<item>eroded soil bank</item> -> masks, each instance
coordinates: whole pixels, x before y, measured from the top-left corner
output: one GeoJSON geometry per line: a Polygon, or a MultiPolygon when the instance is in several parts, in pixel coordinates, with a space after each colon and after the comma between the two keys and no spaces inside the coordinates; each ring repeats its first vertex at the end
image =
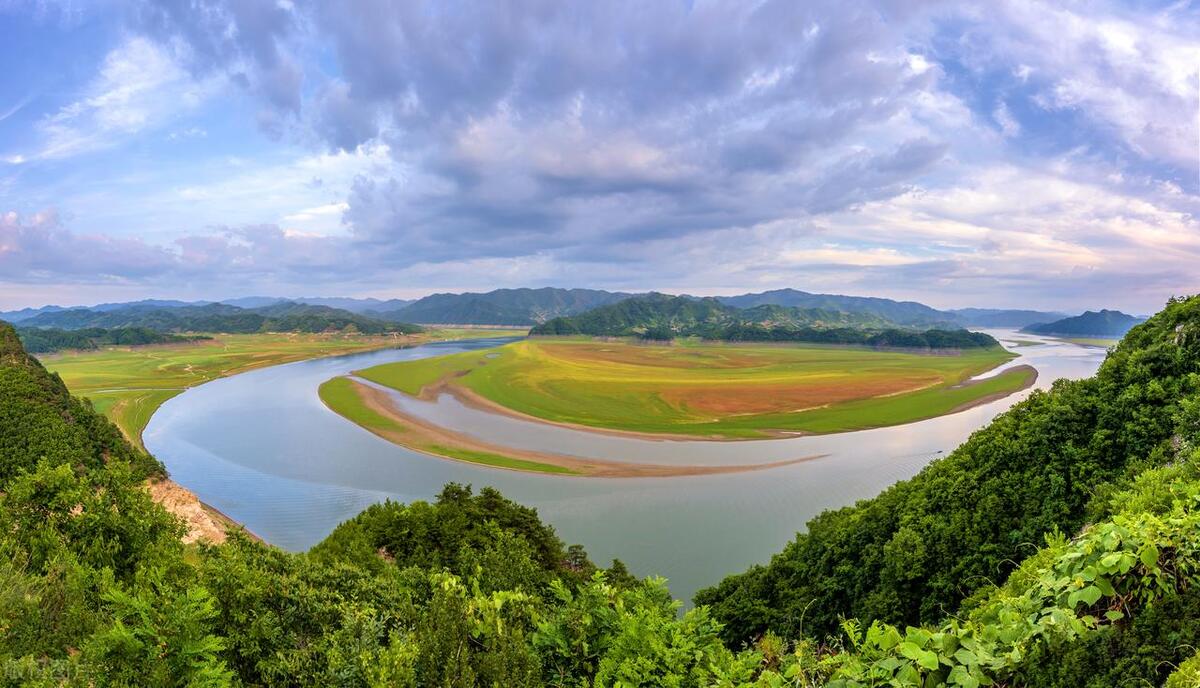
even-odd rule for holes
{"type": "MultiPolygon", "coordinates": [[[[401,410],[394,405],[386,392],[352,379],[355,391],[362,403],[373,412],[392,421],[404,429],[368,428],[373,433],[398,445],[443,459],[482,463],[452,455],[477,453],[564,469],[561,475],[620,478],[669,477],[737,473],[775,468],[818,458],[820,455],[799,457],[775,462],[718,466],[708,465],[677,465],[605,461],[501,446],[441,427],[401,410]]],[[[529,470],[518,467],[483,463],[496,468],[532,472],[546,472],[535,469],[529,470]]]]}

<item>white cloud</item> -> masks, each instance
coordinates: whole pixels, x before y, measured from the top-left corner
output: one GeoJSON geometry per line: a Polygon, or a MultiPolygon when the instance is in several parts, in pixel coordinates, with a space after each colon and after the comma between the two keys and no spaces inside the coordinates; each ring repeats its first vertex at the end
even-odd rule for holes
{"type": "Polygon", "coordinates": [[[41,139],[40,147],[26,157],[32,159],[64,158],[108,148],[144,131],[160,127],[199,105],[215,91],[218,85],[215,80],[195,81],[175,60],[167,49],[144,38],[131,38],[108,53],[97,75],[83,90],[78,99],[39,121],[36,127],[41,139]]]}
{"type": "Polygon", "coordinates": [[[12,105],[7,108],[0,111],[0,122],[3,122],[19,112],[27,106],[33,99],[33,94],[29,94],[22,98],[12,105]]]}
{"type": "MultiPolygon", "coordinates": [[[[532,13],[521,2],[454,5],[368,1],[352,13],[337,3],[243,3],[210,0],[150,7],[147,22],[112,52],[75,102],[47,116],[29,138],[40,145],[5,159],[74,156],[154,133],[155,143],[208,133],[215,152],[207,158],[193,145],[159,146],[187,159],[158,160],[112,179],[52,181],[45,205],[61,205],[80,236],[58,233],[59,245],[104,246],[79,240],[103,231],[144,238],[169,254],[163,271],[140,279],[300,280],[304,283],[458,289],[554,281],[632,289],[654,287],[706,292],[784,286],[916,297],[946,305],[1019,300],[1041,289],[1089,305],[1125,298],[1152,308],[1169,290],[1196,289],[1200,206],[1189,177],[1152,171],[1195,163],[1196,16],[1175,8],[1152,14],[1106,4],[1003,0],[984,9],[934,3],[903,11],[897,3],[862,3],[849,13],[837,2],[652,3],[644,8],[552,4],[532,13]],[[225,94],[250,94],[284,140],[237,149],[232,106],[201,122],[183,116],[232,80],[225,94]],[[1047,153],[1042,133],[1071,126],[1071,154],[1047,153]]],[[[0,188],[15,197],[38,166],[22,166],[0,188]]],[[[109,161],[121,168],[130,160],[115,149],[109,161]]]]}
{"type": "Polygon", "coordinates": [[[780,255],[782,262],[798,266],[824,265],[829,266],[838,266],[842,265],[864,267],[909,265],[922,262],[922,258],[900,252],[894,249],[878,247],[868,248],[851,248],[834,245],[828,245],[812,248],[803,248],[784,251],[780,255]]]}
{"type": "Polygon", "coordinates": [[[1160,12],[1131,17],[1102,3],[1069,4],[1031,0],[1010,0],[990,5],[985,20],[989,40],[994,43],[992,59],[1019,65],[1014,73],[1024,81],[1035,76],[1048,84],[1048,89],[1039,95],[1043,105],[1052,110],[1075,110],[1110,131],[1142,156],[1189,167],[1196,165],[1196,120],[1200,66],[1200,21],[1183,5],[1172,6],[1160,12]]]}
{"type": "Polygon", "coordinates": [[[993,118],[1005,137],[1010,138],[1020,134],[1021,128],[1019,124],[1012,115],[1005,103],[1001,102],[996,108],[993,113],[993,118]]]}

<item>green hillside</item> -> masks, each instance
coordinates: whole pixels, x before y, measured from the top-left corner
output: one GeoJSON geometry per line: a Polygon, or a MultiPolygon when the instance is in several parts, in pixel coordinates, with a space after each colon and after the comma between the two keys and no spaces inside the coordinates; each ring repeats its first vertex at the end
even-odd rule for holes
{"type": "Polygon", "coordinates": [[[654,340],[667,340],[677,337],[695,336],[713,340],[771,342],[798,342],[865,345],[879,347],[927,348],[969,348],[999,346],[990,335],[955,329],[919,331],[902,327],[877,315],[825,309],[805,309],[769,304],[761,304],[743,309],[728,305],[715,298],[696,298],[653,293],[596,308],[575,316],[555,318],[533,328],[531,335],[558,336],[584,335],[595,336],[632,336],[654,340]]]}
{"type": "Polygon", "coordinates": [[[588,289],[545,288],[499,289],[484,293],[449,294],[443,293],[430,295],[397,309],[376,313],[380,318],[399,321],[438,324],[464,324],[530,326],[555,317],[572,315],[626,298],[629,294],[588,289]]]}
{"type": "Polygon", "coordinates": [[[811,293],[794,289],[787,288],[762,292],[716,298],[723,303],[738,308],[747,308],[767,304],[807,309],[838,311],[869,316],[900,325],[912,327],[952,327],[958,324],[956,316],[951,312],[941,311],[920,303],[909,301],[897,301],[885,298],[811,293]]]}
{"type": "Polygon", "coordinates": [[[143,327],[122,327],[113,329],[95,328],[87,328],[76,330],[65,330],[57,328],[18,328],[17,332],[22,344],[27,352],[37,354],[50,353],[66,349],[79,350],[90,350],[105,346],[136,346],[152,344],[177,343],[185,342],[204,337],[193,335],[184,336],[154,331],[143,327]]]}
{"type": "Polygon", "coordinates": [[[406,333],[420,332],[420,327],[403,323],[389,322],[326,306],[284,302],[251,309],[223,304],[209,304],[201,306],[179,306],[135,305],[104,310],[74,309],[43,313],[21,322],[23,329],[44,328],[73,330],[89,328],[112,329],[140,328],[161,332],[217,332],[239,334],[262,332],[291,332],[314,333],[330,331],[355,331],[363,334],[406,333]]]}

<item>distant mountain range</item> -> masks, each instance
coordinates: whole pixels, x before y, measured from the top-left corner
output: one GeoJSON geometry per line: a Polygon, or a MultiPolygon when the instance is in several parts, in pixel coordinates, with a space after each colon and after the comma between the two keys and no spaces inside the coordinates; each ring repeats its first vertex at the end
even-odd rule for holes
{"type": "Polygon", "coordinates": [[[1020,328],[1035,324],[1055,321],[1067,317],[1067,313],[1026,310],[971,308],[967,308],[945,311],[955,316],[962,325],[989,328],[1020,328]]]}
{"type": "Polygon", "coordinates": [[[701,335],[732,326],[753,324],[771,327],[855,327],[859,328],[896,326],[893,322],[872,314],[847,312],[829,309],[807,309],[769,304],[741,308],[730,305],[717,298],[700,298],[651,293],[592,309],[577,315],[554,318],[533,328],[530,334],[584,334],[602,336],[624,336],[654,331],[679,335],[701,335]]]}
{"type": "Polygon", "coordinates": [[[806,309],[821,309],[876,316],[896,324],[908,326],[934,326],[961,325],[954,316],[917,302],[892,300],[883,298],[820,294],[815,294],[792,289],[780,289],[770,291],[733,296],[715,297],[722,303],[738,308],[746,308],[768,304],[806,309]]]}
{"type": "Polygon", "coordinates": [[[1036,334],[1055,335],[1109,337],[1116,338],[1122,337],[1131,329],[1146,319],[1111,310],[1102,310],[1098,312],[1088,311],[1078,316],[1070,317],[1051,322],[1026,326],[1022,331],[1036,334]]]}
{"type": "Polygon", "coordinates": [[[347,298],[327,297],[304,297],[291,299],[279,297],[251,296],[219,301],[191,301],[151,299],[129,302],[103,303],[90,306],[65,307],[56,305],[50,305],[37,308],[28,308],[0,313],[0,320],[19,323],[42,314],[71,310],[85,310],[103,312],[139,307],[154,308],[176,308],[206,306],[214,304],[223,304],[246,309],[256,309],[286,303],[294,303],[329,307],[364,315],[379,311],[394,311],[412,302],[404,299],[347,298]]]}
{"type": "Polygon", "coordinates": [[[372,298],[320,297],[301,297],[289,299],[274,297],[242,297],[242,298],[222,300],[221,303],[247,308],[259,308],[285,302],[297,303],[335,308],[363,315],[370,315],[375,312],[389,311],[398,309],[410,303],[412,300],[400,299],[392,299],[384,300],[372,298]]]}
{"type": "MultiPolygon", "coordinates": [[[[42,315],[64,311],[125,312],[132,308],[155,309],[188,308],[223,305],[254,311],[282,304],[302,304],[327,307],[377,320],[392,322],[461,325],[489,325],[532,326],[560,317],[575,316],[595,308],[648,294],[545,287],[541,288],[501,289],[483,293],[438,293],[413,301],[397,299],[306,297],[292,299],[258,296],[229,299],[221,302],[161,300],[100,304],[82,309],[53,306],[0,313],[0,319],[23,324],[42,315]]],[[[812,293],[793,289],[780,289],[757,293],[713,297],[716,302],[739,309],[761,306],[775,306],[862,316],[909,328],[1018,328],[1062,320],[1068,314],[1033,310],[968,308],[955,310],[940,310],[914,301],[898,301],[884,298],[812,293]]],[[[77,315],[67,318],[82,322],[87,319],[77,315]]]]}
{"type": "Polygon", "coordinates": [[[485,293],[469,293],[459,294],[441,293],[428,296],[391,311],[377,311],[372,314],[384,319],[435,324],[466,324],[531,326],[556,317],[573,315],[629,298],[635,294],[586,289],[546,288],[500,289],[485,293]]]}
{"type": "Polygon", "coordinates": [[[20,321],[22,328],[54,328],[68,330],[91,328],[107,329],[142,328],[159,332],[223,332],[227,333],[356,331],[364,334],[407,333],[419,331],[419,327],[405,323],[389,322],[332,307],[288,302],[282,302],[258,308],[246,308],[220,303],[201,305],[163,305],[159,302],[140,302],[135,304],[97,309],[76,309],[45,311],[20,321]]]}
{"type": "MultiPolygon", "coordinates": [[[[591,309],[648,294],[586,289],[547,288],[500,289],[484,293],[438,293],[393,308],[364,303],[347,304],[340,307],[382,319],[431,324],[459,324],[532,326],[557,317],[577,315],[591,309]]],[[[718,302],[738,308],[769,305],[873,316],[905,327],[1017,327],[1060,319],[1064,313],[1023,310],[986,309],[939,310],[920,303],[882,298],[810,293],[793,289],[780,289],[758,293],[714,297],[718,302]]],[[[330,300],[329,306],[335,301],[344,302],[355,301],[350,299],[330,300]]],[[[311,299],[296,299],[308,303],[316,301],[311,299]]]]}

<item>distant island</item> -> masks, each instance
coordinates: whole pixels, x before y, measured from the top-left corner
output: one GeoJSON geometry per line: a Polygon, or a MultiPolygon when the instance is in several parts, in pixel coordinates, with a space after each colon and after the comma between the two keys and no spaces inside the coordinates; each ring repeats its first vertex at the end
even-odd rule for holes
{"type": "Polygon", "coordinates": [[[1146,320],[1117,311],[1105,309],[1097,312],[1088,311],[1078,316],[1065,318],[1051,322],[1026,326],[1020,331],[1034,334],[1082,337],[1105,337],[1118,338],[1124,336],[1130,329],[1146,320]]]}

